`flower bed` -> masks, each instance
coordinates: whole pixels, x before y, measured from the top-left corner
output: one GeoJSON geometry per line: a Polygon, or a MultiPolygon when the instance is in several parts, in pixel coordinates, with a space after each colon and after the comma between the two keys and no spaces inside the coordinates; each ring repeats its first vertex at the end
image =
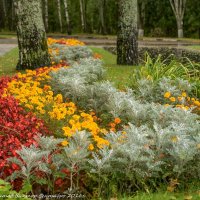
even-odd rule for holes
{"type": "MultiPolygon", "coordinates": [[[[103,80],[104,70],[99,56],[92,53],[87,47],[76,41],[52,40],[48,44],[53,48],[58,48],[56,55],[52,54],[55,63],[61,60],[60,64],[34,70],[27,70],[25,74],[19,73],[11,78],[1,78],[0,83],[0,126],[0,139],[4,144],[0,152],[1,166],[1,178],[11,175],[10,180],[20,180],[23,184],[22,191],[37,193],[39,188],[47,194],[76,191],[99,198],[102,194],[106,199],[111,193],[111,188],[119,189],[122,183],[121,193],[130,193],[138,188],[155,187],[161,182],[172,182],[177,179],[182,185],[189,177],[195,179],[199,171],[200,145],[200,129],[198,112],[194,113],[194,106],[199,106],[199,101],[190,99],[186,92],[189,88],[185,81],[180,80],[176,83],[170,79],[160,79],[155,81],[147,80],[146,88],[140,79],[135,80],[138,84],[137,90],[129,88],[124,92],[118,90],[109,82],[103,80]],[[71,56],[69,61],[65,55],[70,49],[70,53],[75,51],[77,55],[81,52],[81,56],[71,56]],[[183,101],[181,106],[177,106],[178,100],[183,101]],[[172,106],[166,106],[167,101],[171,102],[172,106]]],[[[175,189],[176,185],[171,189],[175,189]]]]}

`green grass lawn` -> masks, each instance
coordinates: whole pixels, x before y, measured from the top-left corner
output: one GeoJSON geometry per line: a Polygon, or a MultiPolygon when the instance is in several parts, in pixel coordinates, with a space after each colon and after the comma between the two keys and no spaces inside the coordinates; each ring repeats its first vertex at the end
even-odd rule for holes
{"type": "Polygon", "coordinates": [[[136,66],[127,66],[117,65],[116,63],[117,57],[111,53],[101,48],[93,47],[89,47],[96,53],[98,53],[102,55],[104,64],[106,71],[106,75],[105,79],[106,79],[114,83],[116,87],[120,88],[118,89],[123,89],[128,86],[129,86],[131,81],[131,77],[133,73],[136,66]]]}
{"type": "Polygon", "coordinates": [[[191,46],[188,46],[187,48],[195,50],[200,50],[200,45],[195,45],[191,46]]]}
{"type": "Polygon", "coordinates": [[[15,38],[17,37],[15,32],[0,32],[0,39],[4,39],[15,38]]]}
{"type": "Polygon", "coordinates": [[[13,49],[9,52],[4,55],[5,56],[0,56],[0,76],[7,75],[14,75],[12,74],[16,73],[16,69],[15,69],[17,64],[18,58],[18,48],[15,48],[13,49]]]}

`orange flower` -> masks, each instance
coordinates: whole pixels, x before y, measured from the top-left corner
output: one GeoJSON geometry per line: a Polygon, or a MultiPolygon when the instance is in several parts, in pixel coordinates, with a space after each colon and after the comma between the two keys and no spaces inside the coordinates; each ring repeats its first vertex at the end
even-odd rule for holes
{"type": "Polygon", "coordinates": [[[114,121],[116,124],[120,124],[121,123],[121,119],[119,118],[115,118],[114,121]]]}
{"type": "Polygon", "coordinates": [[[112,128],[115,128],[116,124],[115,123],[111,123],[108,125],[112,128]]]}

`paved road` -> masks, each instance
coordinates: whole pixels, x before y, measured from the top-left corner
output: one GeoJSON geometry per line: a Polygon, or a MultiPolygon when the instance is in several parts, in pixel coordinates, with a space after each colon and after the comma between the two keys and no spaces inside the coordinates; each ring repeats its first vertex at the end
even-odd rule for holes
{"type": "MultiPolygon", "coordinates": [[[[149,47],[177,47],[177,48],[186,46],[195,45],[200,45],[200,41],[179,41],[175,39],[150,39],[148,40],[144,39],[146,40],[141,40],[138,42],[139,46],[144,47],[144,46],[149,47]]],[[[103,47],[108,46],[116,46],[116,39],[98,38],[82,37],[78,37],[76,38],[78,39],[86,43],[86,45],[103,47]]],[[[0,56],[4,54],[13,48],[17,46],[17,40],[16,38],[14,39],[0,39],[0,56]]],[[[72,37],[76,37],[74,36],[70,36],[72,37]]],[[[59,38],[61,37],[56,37],[59,38]]]]}
{"type": "Polygon", "coordinates": [[[8,52],[12,49],[18,46],[16,45],[18,44],[0,44],[0,56],[1,56],[8,52]]]}

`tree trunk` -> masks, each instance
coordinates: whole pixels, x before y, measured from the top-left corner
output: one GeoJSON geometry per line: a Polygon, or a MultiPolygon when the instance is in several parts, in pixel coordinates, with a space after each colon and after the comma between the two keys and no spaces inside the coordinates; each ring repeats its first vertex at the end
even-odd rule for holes
{"type": "Polygon", "coordinates": [[[138,63],[138,45],[137,38],[138,34],[137,27],[137,0],[125,0],[127,1],[122,0],[118,0],[118,11],[119,15],[118,24],[117,45],[117,64],[126,65],[137,65],[138,63]]]}
{"type": "Polygon", "coordinates": [[[3,5],[3,18],[4,24],[4,28],[7,28],[8,26],[8,22],[7,9],[5,0],[2,0],[2,5],[3,3],[2,7],[3,5]]]}
{"type": "Polygon", "coordinates": [[[177,24],[178,34],[178,38],[183,38],[183,21],[181,19],[177,19],[177,24]]]}
{"type": "Polygon", "coordinates": [[[60,27],[61,34],[62,32],[62,22],[61,11],[61,7],[60,0],[57,0],[57,3],[58,15],[60,27]]]}
{"type": "Polygon", "coordinates": [[[80,4],[80,8],[81,20],[82,31],[85,32],[86,30],[85,14],[84,1],[85,0],[79,0],[80,4]]]}
{"type": "Polygon", "coordinates": [[[11,20],[12,18],[11,25],[11,29],[12,31],[16,28],[14,28],[15,26],[15,22],[14,24],[15,20],[15,14],[14,7],[14,3],[12,0],[11,11],[11,20]]]}
{"type": "Polygon", "coordinates": [[[16,16],[17,28],[18,43],[19,51],[19,60],[17,65],[17,69],[33,69],[41,67],[50,65],[50,58],[48,53],[48,49],[45,30],[43,21],[42,16],[41,1],[39,0],[15,0],[14,3],[16,16]]]}
{"type": "Polygon", "coordinates": [[[99,3],[99,11],[100,17],[101,31],[102,34],[106,34],[105,17],[105,11],[104,13],[105,9],[105,2],[106,4],[105,0],[100,0],[99,3]]]}
{"type": "Polygon", "coordinates": [[[48,0],[44,0],[44,19],[46,32],[48,32],[48,0]]]}
{"type": "Polygon", "coordinates": [[[175,15],[177,23],[178,37],[179,38],[183,38],[183,19],[185,11],[186,5],[186,0],[169,0],[173,11],[175,15]]]}
{"type": "Polygon", "coordinates": [[[3,1],[3,10],[5,18],[7,17],[7,13],[6,4],[5,0],[1,0],[3,1]]]}
{"type": "Polygon", "coordinates": [[[67,31],[68,35],[71,35],[71,29],[69,16],[68,7],[68,0],[64,0],[64,4],[65,12],[66,21],[67,31]]]}

